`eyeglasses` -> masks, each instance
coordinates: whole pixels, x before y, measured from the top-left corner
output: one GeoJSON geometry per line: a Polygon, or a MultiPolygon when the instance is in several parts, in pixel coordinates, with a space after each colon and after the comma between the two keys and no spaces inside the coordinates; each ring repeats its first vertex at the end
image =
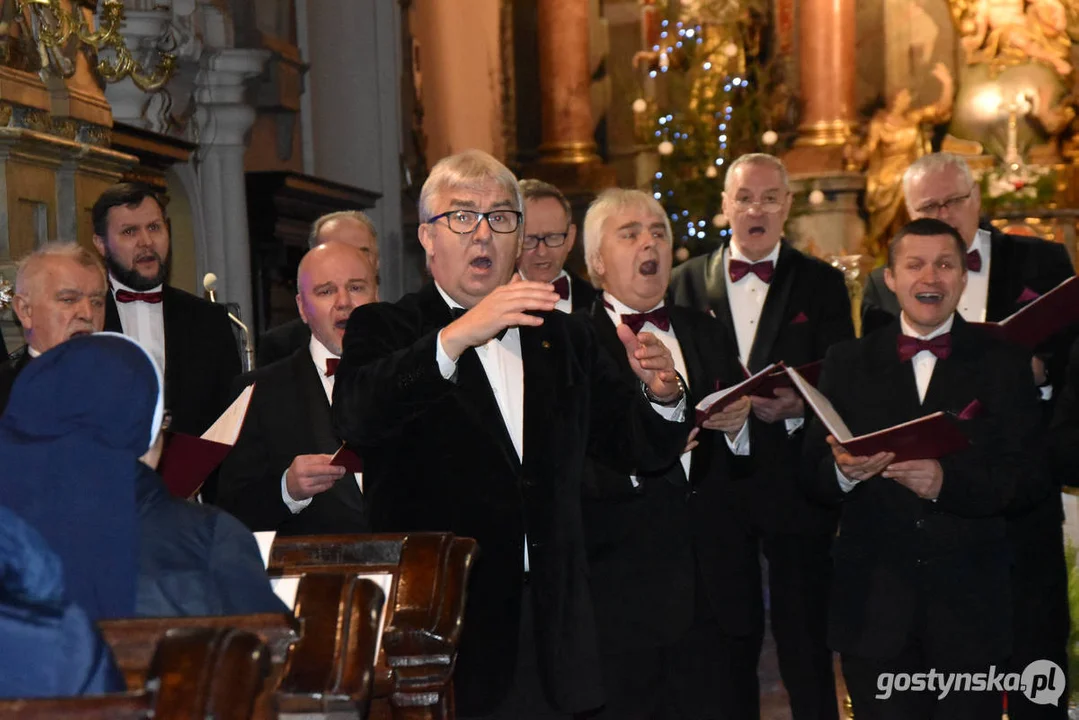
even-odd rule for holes
{"type": "Polygon", "coordinates": [[[759,201],[754,201],[747,198],[736,198],[733,202],[734,208],[739,212],[745,212],[754,207],[758,208],[763,212],[767,214],[774,214],[778,213],[783,209],[786,197],[780,198],[769,198],[759,201]]]}
{"type": "Polygon", "coordinates": [[[549,248],[554,248],[562,246],[565,242],[568,236],[568,232],[559,232],[557,233],[550,233],[543,235],[525,235],[523,242],[523,248],[529,250],[537,248],[541,242],[549,248]]]}
{"type": "Polygon", "coordinates": [[[936,216],[942,211],[954,209],[970,197],[976,187],[973,184],[970,189],[964,194],[951,197],[939,202],[933,202],[927,203],[915,209],[916,214],[928,216],[936,216]]]}
{"type": "Polygon", "coordinates": [[[486,220],[491,231],[502,234],[507,234],[516,232],[524,215],[518,211],[501,209],[484,212],[457,209],[449,211],[430,218],[427,222],[431,224],[442,218],[446,218],[449,229],[458,234],[468,234],[473,232],[478,228],[481,221],[486,220]]]}

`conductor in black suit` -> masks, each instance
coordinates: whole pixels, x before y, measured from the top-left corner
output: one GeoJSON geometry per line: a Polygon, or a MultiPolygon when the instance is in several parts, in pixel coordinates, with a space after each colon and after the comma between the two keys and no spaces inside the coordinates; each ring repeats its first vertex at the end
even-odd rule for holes
{"type": "MultiPolygon", "coordinates": [[[[754,718],[759,701],[756,695],[757,640],[762,629],[759,610],[760,574],[755,540],[735,518],[725,491],[731,483],[735,455],[748,456],[750,400],[743,398],[705,421],[701,435],[695,429],[685,453],[660,472],[647,473],[595,459],[585,483],[584,518],[607,701],[602,718],[654,718],[661,707],[678,706],[684,718],[754,718]]],[[[600,344],[610,351],[629,381],[634,377],[617,334],[620,325],[652,333],[670,349],[676,369],[687,381],[692,403],[718,388],[737,384],[743,379],[734,342],[723,326],[706,313],[664,303],[672,264],[671,226],[660,203],[642,191],[614,189],[600,194],[585,216],[585,254],[590,274],[604,290],[590,312],[600,344]]]]}
{"type": "MultiPolygon", "coordinates": [[[[936,217],[957,229],[967,248],[968,280],[956,310],[968,322],[1000,321],[1075,274],[1063,245],[1034,238],[1006,235],[989,226],[979,228],[980,192],[964,159],[950,154],[940,153],[920,157],[904,174],[904,193],[909,212],[913,218],[936,217]]],[[[1013,570],[1013,597],[1015,605],[1015,651],[1011,669],[1021,672],[1031,661],[1046,658],[1066,667],[1069,614],[1060,493],[1048,493],[1039,505],[1009,514],[1009,533],[1015,558],[1013,570]]],[[[1057,395],[1066,395],[1063,384],[1068,371],[1068,349],[1074,333],[1064,332],[1038,348],[1031,365],[1043,400],[1043,430],[1053,414],[1057,395]]],[[[882,268],[871,275],[863,301],[863,332],[890,322],[899,312],[895,294],[885,285],[882,268]]],[[[1012,720],[1066,717],[1066,708],[1030,703],[1021,693],[1009,693],[1009,714],[1012,720]]]]}
{"type": "MultiPolygon", "coordinates": [[[[889,691],[885,672],[988,673],[993,665],[999,674],[1012,646],[1010,553],[1007,526],[1008,509],[1036,502],[1049,491],[1039,427],[1040,410],[1028,352],[993,339],[955,312],[967,280],[964,240],[950,225],[935,219],[919,219],[902,228],[890,244],[885,281],[900,300],[901,318],[859,340],[832,347],[826,359],[819,387],[855,435],[877,431],[936,412],[953,413],[971,445],[942,457],[894,462],[894,452],[854,457],[835,441],[820,422],[813,419],[806,442],[805,486],[812,495],[843,507],[837,542],[828,640],[842,655],[843,670],[857,718],[989,718],[1001,715],[1000,689],[935,691],[889,691]]],[[[1062,670],[1052,678],[1060,689],[1064,682],[1062,670]]]]}
{"type": "Polygon", "coordinates": [[[231,383],[241,370],[239,351],[225,308],[167,284],[171,265],[170,228],[162,200],[147,186],[136,183],[120,183],[105,190],[92,207],[95,247],[103,255],[112,291],[106,297],[105,329],[126,334],[147,349],[164,374],[166,407],[172,415],[170,430],[195,435],[203,433],[227,407],[231,383]]]}
{"type": "Polygon", "coordinates": [[[565,269],[565,262],[575,243],[578,229],[572,221],[571,206],[561,191],[553,185],[536,179],[525,179],[519,183],[525,203],[525,232],[522,250],[517,266],[522,278],[534,281],[552,283],[560,296],[556,309],[566,313],[590,308],[597,294],[590,282],[565,269]]]}
{"type": "Polygon", "coordinates": [[[32,359],[75,336],[97,332],[103,330],[107,287],[105,270],[95,253],[75,243],[52,242],[39,247],[20,261],[17,269],[12,307],[22,329],[26,344],[10,355],[0,366],[0,413],[6,408],[11,389],[18,375],[32,359]]]}
{"type": "Polygon", "coordinates": [[[434,282],[396,302],[357,307],[348,323],[332,408],[338,435],[363,453],[367,505],[375,531],[448,531],[478,540],[481,553],[470,578],[468,603],[454,682],[459,716],[557,718],[602,705],[603,699],[581,519],[581,479],[587,452],[646,471],[667,467],[684,449],[689,429],[683,383],[674,370],[670,352],[651,333],[618,332],[636,377],[630,383],[600,346],[587,319],[554,311],[559,297],[550,284],[512,279],[522,237],[522,201],[515,177],[495,159],[479,151],[467,151],[438,162],[421,190],[419,235],[434,282]]]}
{"type": "Polygon", "coordinates": [[[242,376],[236,381],[235,393],[251,384],[255,386],[245,421],[235,446],[221,467],[217,504],[247,524],[254,531],[274,531],[287,535],[371,532],[363,507],[362,476],[329,463],[342,443],[333,432],[330,405],[347,319],[355,307],[378,300],[375,272],[370,256],[347,244],[335,241],[319,245],[305,255],[298,270],[296,303],[303,322],[312,330],[309,342],[290,357],[242,376]]]}
{"type": "MultiPolygon", "coordinates": [[[[308,248],[314,248],[323,243],[338,242],[350,245],[369,256],[375,269],[375,282],[378,282],[379,253],[377,231],[371,219],[364,212],[351,210],[334,212],[320,217],[313,223],[308,240],[308,248]]],[[[308,346],[312,333],[302,318],[296,318],[262,333],[258,342],[258,366],[262,367],[291,356],[294,352],[308,346]]]]}
{"type": "MultiPolygon", "coordinates": [[[[731,223],[731,239],[710,255],[694,258],[674,269],[669,297],[676,304],[711,312],[736,338],[741,362],[754,373],[779,360],[795,367],[820,360],[833,343],[854,337],[848,292],[841,272],[824,262],[797,251],[781,238],[792,203],[786,168],[772,155],[752,154],[739,157],[727,170],[723,200],[724,213],[731,223]]],[[[827,599],[836,514],[807,499],[796,482],[804,432],[805,408],[800,398],[788,389],[780,389],[776,398],[751,398],[757,420],[752,429],[754,476],[737,483],[732,498],[752,533],[758,537],[768,562],[771,622],[782,680],[787,690],[794,720],[834,720],[838,715],[831,653],[826,646],[827,599]]]]}

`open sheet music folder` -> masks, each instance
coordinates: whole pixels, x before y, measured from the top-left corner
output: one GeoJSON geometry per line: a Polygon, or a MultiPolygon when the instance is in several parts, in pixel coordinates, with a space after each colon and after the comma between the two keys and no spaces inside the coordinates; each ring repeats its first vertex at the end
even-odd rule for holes
{"type": "Polygon", "coordinates": [[[828,399],[795,370],[788,368],[787,371],[796,388],[833,437],[853,456],[871,456],[881,452],[894,452],[896,456],[894,462],[919,459],[936,459],[964,449],[970,444],[953,417],[942,412],[938,412],[868,434],[854,436],[828,399]]]}
{"type": "Polygon", "coordinates": [[[188,499],[194,496],[209,476],[224,460],[237,440],[249,406],[254,386],[247,387],[203,435],[198,437],[181,433],[166,432],[165,443],[158,469],[172,496],[188,499]]]}
{"type": "Polygon", "coordinates": [[[1010,316],[998,322],[972,323],[998,338],[1027,348],[1032,350],[1056,334],[1079,321],[1079,277],[1073,276],[1043,295],[1035,299],[1010,316]]]}

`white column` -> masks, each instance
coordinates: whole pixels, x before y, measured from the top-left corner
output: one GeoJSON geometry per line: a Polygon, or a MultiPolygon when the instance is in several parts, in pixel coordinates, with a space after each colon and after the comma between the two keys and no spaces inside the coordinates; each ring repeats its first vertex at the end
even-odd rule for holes
{"type": "Polygon", "coordinates": [[[256,119],[256,111],[245,99],[245,82],[259,74],[269,54],[266,50],[241,49],[221,49],[203,54],[195,92],[199,189],[203,211],[207,256],[199,259],[200,266],[219,277],[219,297],[224,301],[238,303],[244,323],[253,320],[251,288],[251,269],[244,168],[246,135],[256,119]]]}
{"type": "Polygon", "coordinates": [[[302,121],[308,125],[314,157],[313,175],[382,194],[371,214],[379,233],[381,290],[382,299],[395,300],[408,288],[404,287],[403,243],[418,243],[416,237],[402,238],[401,186],[400,47],[400,4],[381,0],[317,0],[317,12],[306,12],[307,36],[305,61],[311,63],[307,81],[310,110],[305,106],[302,121]]]}

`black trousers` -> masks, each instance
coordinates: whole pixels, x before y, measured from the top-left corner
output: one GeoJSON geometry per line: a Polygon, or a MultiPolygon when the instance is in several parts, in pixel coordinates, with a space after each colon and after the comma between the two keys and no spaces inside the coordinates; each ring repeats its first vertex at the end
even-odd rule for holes
{"type": "Polygon", "coordinates": [[[768,533],[762,536],[762,548],[768,563],[768,577],[771,629],[776,645],[780,675],[789,696],[793,720],[838,720],[838,710],[832,653],[827,644],[827,632],[829,593],[832,570],[831,548],[834,536],[830,533],[817,535],[768,533]]]}

